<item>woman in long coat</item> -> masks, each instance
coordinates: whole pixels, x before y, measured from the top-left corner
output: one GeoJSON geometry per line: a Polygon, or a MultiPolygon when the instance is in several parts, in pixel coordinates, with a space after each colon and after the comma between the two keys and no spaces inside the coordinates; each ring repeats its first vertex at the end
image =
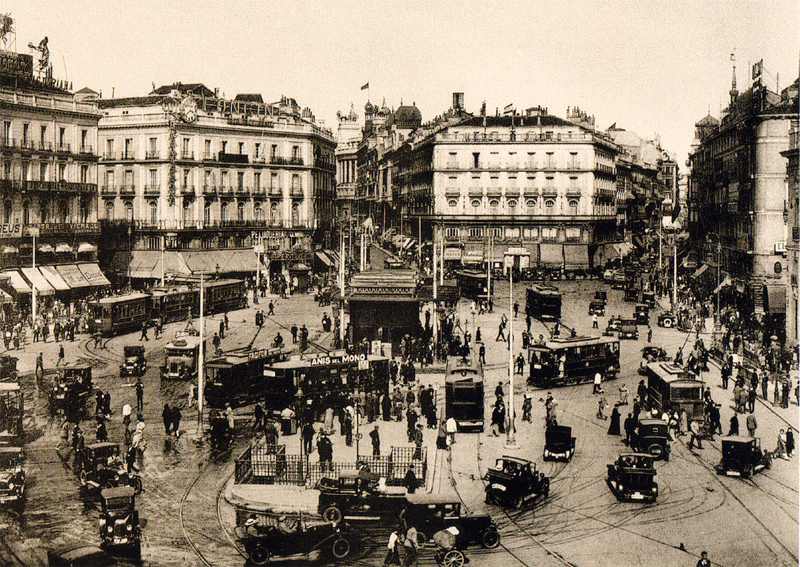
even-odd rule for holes
{"type": "Polygon", "coordinates": [[[608,435],[620,435],[620,414],[616,405],[615,405],[612,411],[611,415],[610,424],[608,430],[608,435]]]}

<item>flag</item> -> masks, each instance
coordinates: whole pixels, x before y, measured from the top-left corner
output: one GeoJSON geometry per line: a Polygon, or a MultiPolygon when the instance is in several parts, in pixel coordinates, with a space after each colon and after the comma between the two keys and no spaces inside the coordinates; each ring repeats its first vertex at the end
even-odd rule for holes
{"type": "Polygon", "coordinates": [[[364,90],[369,89],[369,82],[367,82],[367,83],[362,86],[361,85],[361,90],[364,90]]]}
{"type": "Polygon", "coordinates": [[[514,111],[513,106],[513,102],[512,104],[505,105],[503,114],[506,115],[513,114],[514,111]]]}

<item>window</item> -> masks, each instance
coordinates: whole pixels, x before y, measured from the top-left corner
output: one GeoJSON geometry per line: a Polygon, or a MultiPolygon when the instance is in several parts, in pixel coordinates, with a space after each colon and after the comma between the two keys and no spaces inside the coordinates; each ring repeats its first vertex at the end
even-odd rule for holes
{"type": "Polygon", "coordinates": [[[278,178],[278,174],[276,173],[272,173],[270,179],[270,189],[276,189],[279,187],[278,178]]]}
{"type": "Polygon", "coordinates": [[[132,223],[133,219],[133,203],[130,201],[126,201],[124,205],[125,209],[125,213],[126,215],[125,219],[132,223]]]}
{"type": "Polygon", "coordinates": [[[228,220],[228,205],[226,202],[222,202],[220,208],[220,220],[224,222],[228,220]]]}
{"type": "Polygon", "coordinates": [[[81,133],[81,151],[84,152],[88,152],[91,150],[90,149],[87,143],[88,131],[82,128],[81,133]]]}
{"type": "Polygon", "coordinates": [[[59,146],[63,148],[66,144],[66,128],[62,126],[59,130],[59,146]]]}
{"type": "Polygon", "coordinates": [[[244,188],[244,172],[238,172],[237,181],[239,190],[243,190],[244,188]]]}
{"type": "Polygon", "coordinates": [[[186,188],[189,187],[189,182],[190,170],[188,169],[184,169],[183,172],[182,187],[186,188]]]}
{"type": "Polygon", "coordinates": [[[572,215],[577,215],[578,213],[578,200],[572,200],[568,201],[569,214],[572,215]]]}
{"type": "Polygon", "coordinates": [[[149,206],[150,215],[149,216],[150,223],[153,225],[158,225],[158,210],[156,201],[150,201],[149,206]]]}
{"type": "Polygon", "coordinates": [[[459,237],[459,228],[451,227],[449,227],[445,229],[444,233],[446,237],[455,237],[455,238],[459,237]]]}
{"type": "Polygon", "coordinates": [[[480,168],[480,153],[478,152],[474,152],[473,155],[473,167],[477,169],[478,168],[480,168]]]}
{"type": "Polygon", "coordinates": [[[29,137],[29,127],[30,125],[26,123],[23,123],[22,140],[22,144],[23,146],[27,146],[30,142],[29,137]]]}
{"type": "Polygon", "coordinates": [[[88,165],[81,165],[80,170],[80,183],[84,184],[88,183],[88,165]]]}
{"type": "Polygon", "coordinates": [[[489,228],[487,233],[495,238],[498,238],[502,237],[502,228],[494,227],[496,228],[489,228]]]}
{"type": "Polygon", "coordinates": [[[4,202],[3,219],[5,224],[10,224],[12,221],[12,202],[10,199],[6,199],[4,202]]]}
{"type": "Polygon", "coordinates": [[[491,199],[488,204],[491,209],[497,209],[499,206],[499,200],[495,199],[491,199]]]}
{"type": "Polygon", "coordinates": [[[227,145],[227,141],[222,141],[221,144],[221,153],[223,154],[227,153],[226,151],[227,145]]]}
{"type": "Polygon", "coordinates": [[[554,169],[555,165],[554,152],[546,152],[545,165],[546,169],[554,169]]]}
{"type": "Polygon", "coordinates": [[[183,218],[184,224],[190,224],[193,220],[193,208],[191,202],[184,201],[183,206],[183,218]]]}
{"type": "Polygon", "coordinates": [[[59,203],[59,222],[66,223],[68,219],[69,213],[69,208],[67,200],[61,200],[59,203]]]}
{"type": "Polygon", "coordinates": [[[11,143],[12,133],[12,121],[4,121],[3,138],[5,144],[11,143]]]}
{"type": "Polygon", "coordinates": [[[152,136],[149,140],[149,146],[148,157],[153,158],[157,157],[158,151],[157,143],[158,139],[152,136]]]}
{"type": "Polygon", "coordinates": [[[40,181],[47,181],[48,179],[48,165],[45,161],[40,163],[40,168],[39,177],[40,181]]]}
{"type": "Polygon", "coordinates": [[[60,162],[59,167],[59,181],[63,182],[66,181],[66,164],[60,162]]]}
{"type": "Polygon", "coordinates": [[[452,199],[448,200],[448,206],[452,208],[454,208],[458,206],[458,200],[456,199],[452,199]]]}
{"type": "Polygon", "coordinates": [[[292,226],[300,226],[299,209],[299,203],[293,203],[291,210],[292,219],[291,217],[292,222],[292,226]]]}
{"type": "Polygon", "coordinates": [[[271,159],[273,159],[277,157],[277,151],[278,147],[277,144],[272,144],[270,150],[270,155],[271,159]]]}
{"type": "Polygon", "coordinates": [[[554,190],[555,188],[554,181],[554,177],[552,176],[548,176],[545,180],[545,188],[547,189],[554,190]]]}
{"type": "Polygon", "coordinates": [[[26,201],[23,202],[23,206],[22,213],[23,211],[22,223],[26,225],[30,224],[30,202],[26,200],[26,201]]]}
{"type": "Polygon", "coordinates": [[[253,208],[254,214],[254,220],[259,221],[263,220],[262,219],[262,211],[261,204],[259,203],[255,203],[253,208]]]}
{"type": "Polygon", "coordinates": [[[125,140],[125,152],[124,159],[134,159],[133,138],[129,138],[125,140]]]}
{"type": "Polygon", "coordinates": [[[542,229],[542,239],[552,241],[556,240],[557,236],[557,229],[554,227],[546,227],[542,229]]]}
{"type": "Polygon", "coordinates": [[[261,143],[255,143],[254,148],[254,153],[256,158],[259,158],[261,154],[261,143]]]}
{"type": "Polygon", "coordinates": [[[182,140],[182,156],[185,158],[189,157],[190,153],[189,146],[190,148],[190,139],[185,137],[182,140]]]}
{"type": "Polygon", "coordinates": [[[89,213],[89,206],[87,200],[81,200],[79,207],[79,216],[80,214],[79,222],[84,223],[88,223],[89,213]]]}
{"type": "Polygon", "coordinates": [[[204,142],[204,158],[206,159],[210,159],[212,154],[211,141],[210,139],[205,139],[204,142]]]}
{"type": "Polygon", "coordinates": [[[520,231],[519,227],[507,227],[505,230],[505,234],[506,238],[513,238],[518,239],[520,236],[520,231]]]}
{"type": "Polygon", "coordinates": [[[3,167],[4,179],[10,179],[11,177],[11,172],[12,170],[11,165],[11,161],[9,160],[4,160],[3,167]]]}
{"type": "Polygon", "coordinates": [[[536,207],[536,200],[534,199],[528,199],[526,202],[526,207],[531,211],[535,209],[536,207]]]}
{"type": "Polygon", "coordinates": [[[125,185],[131,190],[132,190],[134,185],[133,176],[133,170],[126,170],[125,173],[125,185]]]}
{"type": "Polygon", "coordinates": [[[244,149],[245,143],[243,142],[239,142],[239,153],[240,155],[244,154],[244,149]]]}
{"type": "Polygon", "coordinates": [[[237,205],[237,218],[239,221],[243,221],[244,219],[245,210],[245,206],[243,202],[239,202],[237,205]]]}
{"type": "Polygon", "coordinates": [[[538,234],[539,232],[537,227],[534,227],[530,228],[524,228],[523,231],[523,237],[529,239],[533,239],[538,238],[538,234]]]}
{"type": "Polygon", "coordinates": [[[256,190],[260,190],[261,188],[261,173],[259,172],[255,172],[254,175],[254,185],[256,190]]]}
{"type": "Polygon", "coordinates": [[[48,200],[44,200],[40,202],[40,222],[45,223],[49,222],[50,217],[49,212],[50,206],[48,200]]]}
{"type": "Polygon", "coordinates": [[[27,181],[32,181],[31,168],[31,163],[28,161],[24,161],[22,165],[23,169],[23,179],[27,181]]]}
{"type": "Polygon", "coordinates": [[[469,230],[469,236],[473,238],[482,238],[484,234],[483,229],[482,227],[471,227],[469,230]]]}
{"type": "Polygon", "coordinates": [[[154,169],[150,169],[149,172],[150,186],[150,190],[156,190],[158,187],[158,170],[154,169]]]}
{"type": "Polygon", "coordinates": [[[40,125],[40,146],[44,148],[47,140],[47,127],[46,125],[42,125],[41,127],[40,125]]]}
{"type": "Polygon", "coordinates": [[[577,227],[571,228],[565,228],[565,239],[569,241],[579,241],[581,237],[581,229],[577,227]]]}
{"type": "Polygon", "coordinates": [[[300,175],[298,174],[293,174],[292,177],[292,183],[291,188],[293,193],[296,193],[301,191],[300,180],[300,175]]]}
{"type": "Polygon", "coordinates": [[[211,204],[207,201],[204,205],[204,212],[203,210],[204,215],[203,217],[205,225],[210,225],[211,223],[211,204]]]}
{"type": "Polygon", "coordinates": [[[221,186],[223,190],[227,188],[228,186],[228,171],[223,170],[221,173],[221,186]]]}
{"type": "Polygon", "coordinates": [[[300,150],[299,146],[293,146],[292,149],[292,160],[296,161],[297,160],[298,160],[300,156],[299,152],[300,150]]]}
{"type": "Polygon", "coordinates": [[[555,202],[551,199],[547,199],[544,203],[545,210],[546,214],[553,214],[555,202]]]}
{"type": "Polygon", "coordinates": [[[515,199],[509,199],[507,202],[509,209],[516,209],[518,203],[517,202],[515,199]]]}
{"type": "Polygon", "coordinates": [[[277,202],[272,202],[270,206],[270,222],[275,224],[280,222],[280,216],[277,202]]]}
{"type": "Polygon", "coordinates": [[[481,200],[479,199],[473,199],[471,202],[472,207],[477,208],[479,208],[481,205],[481,200]]]}
{"type": "MultiPolygon", "coordinates": [[[[108,220],[114,220],[114,204],[113,200],[108,200],[105,204],[105,218],[108,220]]],[[[44,216],[44,208],[42,212],[44,216]]],[[[41,222],[45,222],[44,220],[41,222]]]]}
{"type": "Polygon", "coordinates": [[[577,169],[581,166],[580,165],[578,158],[578,153],[576,152],[570,152],[570,168],[573,169],[577,169]]]}

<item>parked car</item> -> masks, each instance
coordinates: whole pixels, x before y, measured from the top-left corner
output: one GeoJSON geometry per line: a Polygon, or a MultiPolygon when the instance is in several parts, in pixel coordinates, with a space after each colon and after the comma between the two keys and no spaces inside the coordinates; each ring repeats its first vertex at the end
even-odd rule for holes
{"type": "Polygon", "coordinates": [[[146,373],[147,363],[145,357],[145,350],[143,346],[134,345],[134,346],[123,346],[124,362],[120,367],[120,377],[135,376],[142,376],[146,373]]]}
{"type": "Polygon", "coordinates": [[[569,461],[574,454],[576,438],[571,435],[571,427],[556,425],[549,425],[545,431],[545,445],[543,455],[543,460],[560,460],[569,461]]]}
{"type": "Polygon", "coordinates": [[[721,441],[722,455],[719,465],[714,466],[718,475],[737,476],[748,479],[752,474],[771,468],[771,456],[769,452],[761,450],[761,443],[759,438],[749,438],[734,436],[730,437],[723,437],[721,441]]]}
{"type": "Polygon", "coordinates": [[[609,336],[613,336],[613,333],[619,331],[622,323],[622,319],[619,315],[615,315],[610,318],[608,322],[607,326],[602,335],[609,336]]]}
{"type": "Polygon", "coordinates": [[[596,314],[599,316],[605,316],[605,302],[597,299],[590,301],[589,308],[588,312],[590,316],[596,314]]]}
{"type": "Polygon", "coordinates": [[[120,456],[120,448],[117,443],[101,442],[86,445],[75,456],[75,471],[79,478],[84,497],[96,498],[97,492],[102,489],[123,486],[131,486],[137,495],[142,492],[142,478],[136,474],[129,475],[120,456]]]}
{"type": "Polygon", "coordinates": [[[655,459],[663,458],[665,461],[669,460],[670,448],[668,429],[668,424],[664,421],[660,419],[641,419],[638,423],[638,427],[632,437],[630,448],[635,451],[643,453],[649,453],[655,459]]]}
{"type": "Polygon", "coordinates": [[[642,350],[642,358],[646,360],[648,363],[653,362],[667,361],[671,359],[664,348],[651,345],[647,345],[642,350]]]}
{"type": "Polygon", "coordinates": [[[638,340],[639,336],[638,328],[635,320],[631,319],[623,319],[620,324],[618,336],[619,340],[627,339],[638,340]]]}
{"type": "Polygon", "coordinates": [[[296,555],[308,555],[317,551],[336,560],[342,560],[351,555],[356,539],[344,522],[337,525],[327,522],[322,524],[308,525],[303,516],[289,520],[280,521],[277,525],[266,525],[258,522],[258,518],[254,513],[244,524],[236,527],[234,531],[238,542],[244,549],[251,563],[255,565],[266,565],[272,558],[296,555]]]}
{"type": "Polygon", "coordinates": [[[17,364],[18,358],[5,354],[0,356],[0,382],[16,382],[18,378],[17,364]]]}
{"type": "Polygon", "coordinates": [[[80,544],[74,544],[47,551],[48,567],[84,567],[88,566],[97,567],[110,567],[118,564],[117,560],[101,549],[95,546],[91,546],[80,544]]]}
{"type": "Polygon", "coordinates": [[[405,521],[416,528],[418,533],[418,540],[422,543],[427,543],[435,533],[453,526],[459,531],[462,545],[462,549],[476,543],[486,548],[496,548],[500,543],[500,537],[497,526],[488,514],[482,513],[466,513],[462,507],[462,502],[456,494],[452,493],[427,494],[419,491],[413,494],[408,494],[405,499],[406,503],[403,512],[405,521]]]}
{"type": "Polygon", "coordinates": [[[135,509],[135,496],[134,489],[128,486],[113,488],[106,488],[101,491],[101,510],[99,524],[99,528],[101,540],[101,548],[106,551],[125,553],[137,561],[141,560],[141,527],[138,513],[135,509]]]}
{"type": "Polygon", "coordinates": [[[402,487],[383,486],[378,476],[363,472],[347,471],[339,474],[337,479],[322,478],[315,487],[320,491],[318,503],[318,511],[325,521],[338,525],[343,519],[356,520],[379,520],[396,519],[405,504],[406,489],[402,487]]]}
{"type": "Polygon", "coordinates": [[[605,305],[607,302],[607,292],[605,291],[596,291],[594,296],[594,300],[599,301],[603,301],[601,302],[605,305]]]}
{"type": "Polygon", "coordinates": [[[607,484],[619,501],[645,501],[654,502],[658,495],[658,486],[655,480],[656,473],[653,463],[653,455],[638,453],[621,453],[615,463],[608,465],[607,484]]]}
{"type": "Polygon", "coordinates": [[[23,461],[23,451],[21,447],[9,447],[0,447],[0,506],[6,506],[8,505],[20,507],[24,504],[26,494],[25,490],[26,486],[25,471],[22,467],[23,461]]]}
{"type": "Polygon", "coordinates": [[[67,366],[57,373],[55,382],[49,396],[49,407],[52,415],[61,410],[65,411],[82,409],[86,401],[93,391],[92,378],[92,369],[90,365],[81,363],[67,366]]]}
{"type": "Polygon", "coordinates": [[[670,311],[666,311],[659,314],[657,319],[657,323],[659,327],[667,328],[671,328],[675,326],[676,322],[676,318],[674,314],[670,311]]]}
{"type": "Polygon", "coordinates": [[[641,302],[651,307],[655,306],[656,302],[655,293],[651,291],[643,291],[641,295],[642,295],[641,302]]]}
{"type": "Polygon", "coordinates": [[[649,306],[645,304],[635,304],[634,313],[634,318],[638,326],[639,325],[649,325],[649,306]]]}
{"type": "Polygon", "coordinates": [[[624,302],[637,302],[639,299],[639,288],[632,284],[626,283],[624,291],[624,302]]]}
{"type": "Polygon", "coordinates": [[[485,490],[487,503],[500,505],[506,507],[520,508],[529,498],[534,498],[540,495],[546,497],[549,493],[549,480],[542,472],[537,472],[535,464],[528,460],[503,455],[503,457],[496,459],[495,467],[488,470],[484,478],[487,482],[485,490]]]}

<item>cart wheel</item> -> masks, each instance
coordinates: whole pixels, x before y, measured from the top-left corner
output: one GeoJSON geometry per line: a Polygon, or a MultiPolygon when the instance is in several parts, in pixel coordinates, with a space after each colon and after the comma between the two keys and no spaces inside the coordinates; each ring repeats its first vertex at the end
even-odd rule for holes
{"type": "Polygon", "coordinates": [[[445,567],[462,567],[465,562],[465,557],[463,553],[459,550],[454,549],[447,552],[443,559],[443,563],[445,567]]]}
{"type": "Polygon", "coordinates": [[[351,550],[351,546],[349,541],[345,538],[341,538],[334,541],[331,549],[333,556],[338,559],[343,559],[349,556],[351,550]]]}
{"type": "Polygon", "coordinates": [[[140,477],[134,477],[130,479],[130,485],[134,490],[135,494],[137,495],[141,494],[143,488],[142,483],[142,481],[140,477]]]}
{"type": "Polygon", "coordinates": [[[268,549],[264,546],[259,544],[250,551],[249,557],[253,564],[258,565],[264,565],[269,562],[271,554],[268,549]]]}
{"type": "Polygon", "coordinates": [[[499,546],[500,542],[500,537],[498,532],[494,529],[488,529],[482,533],[481,538],[481,545],[486,548],[493,549],[499,546]]]}
{"type": "Polygon", "coordinates": [[[648,448],[647,452],[655,458],[653,459],[657,459],[661,457],[664,451],[662,446],[656,443],[652,443],[648,448]]]}
{"type": "Polygon", "coordinates": [[[84,487],[87,483],[87,475],[85,470],[81,469],[79,475],[80,484],[84,487]]]}
{"type": "Polygon", "coordinates": [[[423,531],[419,530],[417,532],[417,542],[419,546],[423,546],[427,544],[428,540],[427,534],[423,531]]]}
{"type": "Polygon", "coordinates": [[[324,510],[322,515],[324,520],[333,524],[338,525],[342,520],[343,515],[341,511],[338,507],[334,506],[330,506],[324,510]]]}
{"type": "Polygon", "coordinates": [[[520,494],[513,502],[513,506],[516,510],[517,509],[521,508],[524,502],[524,498],[520,494]]]}

